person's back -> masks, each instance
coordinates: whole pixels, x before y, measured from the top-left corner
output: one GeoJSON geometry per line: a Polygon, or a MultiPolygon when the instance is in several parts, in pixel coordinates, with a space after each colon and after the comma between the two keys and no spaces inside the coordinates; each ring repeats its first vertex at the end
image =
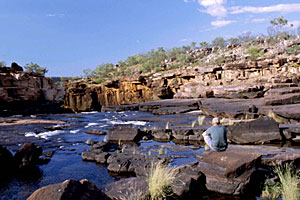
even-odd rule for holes
{"type": "Polygon", "coordinates": [[[227,131],[225,127],[220,125],[216,125],[211,127],[205,132],[211,137],[211,145],[214,150],[219,151],[224,151],[226,150],[228,145],[227,140],[227,131]]]}

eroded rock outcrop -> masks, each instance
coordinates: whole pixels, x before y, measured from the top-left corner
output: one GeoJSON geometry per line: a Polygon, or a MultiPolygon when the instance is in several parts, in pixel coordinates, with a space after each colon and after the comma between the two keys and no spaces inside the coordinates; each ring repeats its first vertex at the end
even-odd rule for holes
{"type": "Polygon", "coordinates": [[[64,99],[65,92],[63,87],[56,85],[52,79],[44,77],[44,76],[38,73],[30,72],[23,72],[23,70],[20,66],[12,65],[14,67],[0,67],[0,114],[6,115],[22,113],[23,112],[29,114],[36,112],[40,109],[41,111],[45,106],[44,111],[47,111],[48,108],[50,113],[51,112],[50,108],[55,109],[50,105],[57,105],[56,108],[58,111],[60,106],[64,99]],[[47,104],[49,105],[47,108],[47,104]]]}

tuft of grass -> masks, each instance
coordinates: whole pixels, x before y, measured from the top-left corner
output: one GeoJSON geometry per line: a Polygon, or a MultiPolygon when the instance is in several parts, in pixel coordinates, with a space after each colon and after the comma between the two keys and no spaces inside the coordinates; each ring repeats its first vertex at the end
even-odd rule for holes
{"type": "Polygon", "coordinates": [[[193,127],[191,128],[194,128],[196,123],[196,119],[195,121],[193,121],[191,126],[193,127]]]}
{"type": "Polygon", "coordinates": [[[277,183],[271,186],[267,185],[264,186],[261,197],[264,199],[278,199],[280,197],[281,193],[281,188],[279,183],[277,183]]]}
{"type": "Polygon", "coordinates": [[[159,155],[162,155],[163,154],[163,150],[164,150],[162,146],[159,150],[159,155]]]}
{"type": "Polygon", "coordinates": [[[299,200],[300,198],[300,192],[298,176],[299,176],[299,171],[296,171],[291,164],[286,164],[282,166],[276,166],[274,172],[278,174],[279,181],[272,185],[265,185],[261,196],[264,199],[279,199],[280,197],[284,200],[299,200]]]}
{"type": "Polygon", "coordinates": [[[174,180],[177,173],[177,168],[169,168],[161,162],[159,162],[155,164],[152,164],[148,178],[148,182],[150,198],[152,200],[157,200],[161,198],[169,196],[171,192],[172,192],[170,187],[174,180]]]}
{"type": "Polygon", "coordinates": [[[169,122],[167,122],[165,129],[169,129],[169,122]]]}
{"type": "Polygon", "coordinates": [[[277,123],[282,124],[285,122],[275,114],[275,113],[271,111],[268,113],[268,117],[274,119],[277,123]]]}
{"type": "Polygon", "coordinates": [[[198,116],[198,122],[199,126],[203,125],[204,119],[205,121],[205,116],[198,116]]]}
{"type": "Polygon", "coordinates": [[[295,170],[291,165],[285,164],[286,165],[276,167],[275,170],[275,171],[278,175],[279,179],[281,183],[281,191],[282,199],[285,200],[298,200],[300,197],[299,182],[297,178],[298,178],[299,172],[295,171],[295,170]]]}

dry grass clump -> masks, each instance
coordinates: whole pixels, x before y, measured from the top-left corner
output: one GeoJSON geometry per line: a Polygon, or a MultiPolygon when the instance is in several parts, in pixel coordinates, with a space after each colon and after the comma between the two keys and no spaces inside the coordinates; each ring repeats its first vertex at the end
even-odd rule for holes
{"type": "Polygon", "coordinates": [[[282,166],[278,166],[275,170],[276,174],[277,173],[281,183],[281,195],[283,200],[298,200],[300,197],[299,183],[298,178],[299,172],[294,169],[291,165],[285,164],[287,165],[282,166]]]}
{"type": "Polygon", "coordinates": [[[160,162],[159,162],[155,164],[152,164],[150,171],[149,177],[148,178],[148,182],[150,197],[151,200],[156,200],[160,198],[168,196],[171,192],[171,188],[170,187],[174,180],[177,173],[177,168],[168,168],[167,166],[160,162]]]}
{"type": "Polygon", "coordinates": [[[291,164],[286,164],[282,166],[277,166],[274,171],[276,172],[279,178],[279,182],[273,185],[274,186],[269,186],[267,185],[265,186],[261,196],[264,199],[277,199],[280,197],[284,200],[299,200],[300,198],[300,192],[298,176],[299,176],[299,171],[297,171],[293,168],[291,164]]]}
{"type": "Polygon", "coordinates": [[[268,117],[274,119],[277,123],[282,124],[285,122],[275,114],[275,113],[271,111],[268,113],[268,117]]]}

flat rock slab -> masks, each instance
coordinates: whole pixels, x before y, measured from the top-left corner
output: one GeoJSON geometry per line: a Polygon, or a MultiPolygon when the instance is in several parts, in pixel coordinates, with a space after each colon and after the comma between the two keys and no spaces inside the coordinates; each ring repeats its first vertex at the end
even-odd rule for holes
{"type": "Polygon", "coordinates": [[[156,109],[152,111],[153,114],[162,115],[176,114],[185,113],[197,110],[199,110],[199,107],[197,106],[193,107],[165,107],[156,109]]]}
{"type": "Polygon", "coordinates": [[[261,167],[265,166],[272,167],[277,165],[281,165],[285,163],[292,163],[296,165],[300,164],[300,150],[293,149],[285,147],[278,147],[262,145],[229,145],[228,150],[234,151],[245,152],[254,153],[262,155],[261,162],[261,167]]]}
{"type": "Polygon", "coordinates": [[[90,130],[86,130],[85,133],[89,134],[98,135],[106,135],[107,133],[107,132],[95,129],[88,129],[90,130]]]}
{"type": "Polygon", "coordinates": [[[294,93],[290,94],[286,94],[280,95],[268,96],[268,97],[264,99],[264,105],[279,105],[292,104],[296,104],[300,103],[300,93],[294,93]]]}
{"type": "Polygon", "coordinates": [[[120,105],[116,106],[102,107],[101,111],[103,112],[114,111],[121,111],[134,110],[150,112],[154,112],[157,114],[170,113],[174,112],[174,107],[179,108],[181,109],[181,113],[199,109],[199,101],[194,99],[166,99],[168,100],[164,100],[154,101],[142,103],[127,105],[120,105]],[[167,109],[162,109],[163,108],[169,108],[167,109]],[[158,110],[156,109],[160,109],[161,110],[158,110]]]}
{"type": "Polygon", "coordinates": [[[108,139],[108,141],[137,141],[143,137],[142,133],[139,129],[128,127],[123,127],[119,126],[112,129],[107,133],[108,139]]]}
{"type": "Polygon", "coordinates": [[[234,119],[256,118],[258,117],[257,113],[255,113],[251,112],[251,108],[253,105],[257,107],[258,108],[263,105],[263,103],[262,99],[234,99],[214,98],[202,98],[200,99],[202,104],[200,108],[205,114],[215,117],[224,117],[234,119]]]}
{"type": "Polygon", "coordinates": [[[269,141],[277,140],[281,140],[282,138],[280,134],[279,126],[277,122],[274,120],[267,117],[262,117],[249,122],[241,122],[228,127],[228,139],[233,142],[239,144],[259,143],[263,143],[269,141]]]}
{"type": "Polygon", "coordinates": [[[207,189],[213,191],[221,193],[238,195],[245,192],[245,189],[250,182],[250,177],[254,173],[262,155],[250,152],[240,152],[227,150],[223,152],[211,152],[205,155],[200,161],[198,165],[200,171],[205,174],[206,178],[206,185],[207,189]]]}
{"type": "Polygon", "coordinates": [[[299,122],[300,120],[300,104],[288,104],[286,105],[267,106],[264,106],[260,107],[259,112],[261,114],[268,115],[268,113],[272,111],[273,112],[286,123],[291,123],[299,122]]]}
{"type": "Polygon", "coordinates": [[[9,119],[1,121],[0,126],[9,126],[16,125],[33,124],[63,124],[66,122],[55,120],[50,120],[34,119],[18,119],[12,120],[14,119],[8,120],[9,119]]]}

